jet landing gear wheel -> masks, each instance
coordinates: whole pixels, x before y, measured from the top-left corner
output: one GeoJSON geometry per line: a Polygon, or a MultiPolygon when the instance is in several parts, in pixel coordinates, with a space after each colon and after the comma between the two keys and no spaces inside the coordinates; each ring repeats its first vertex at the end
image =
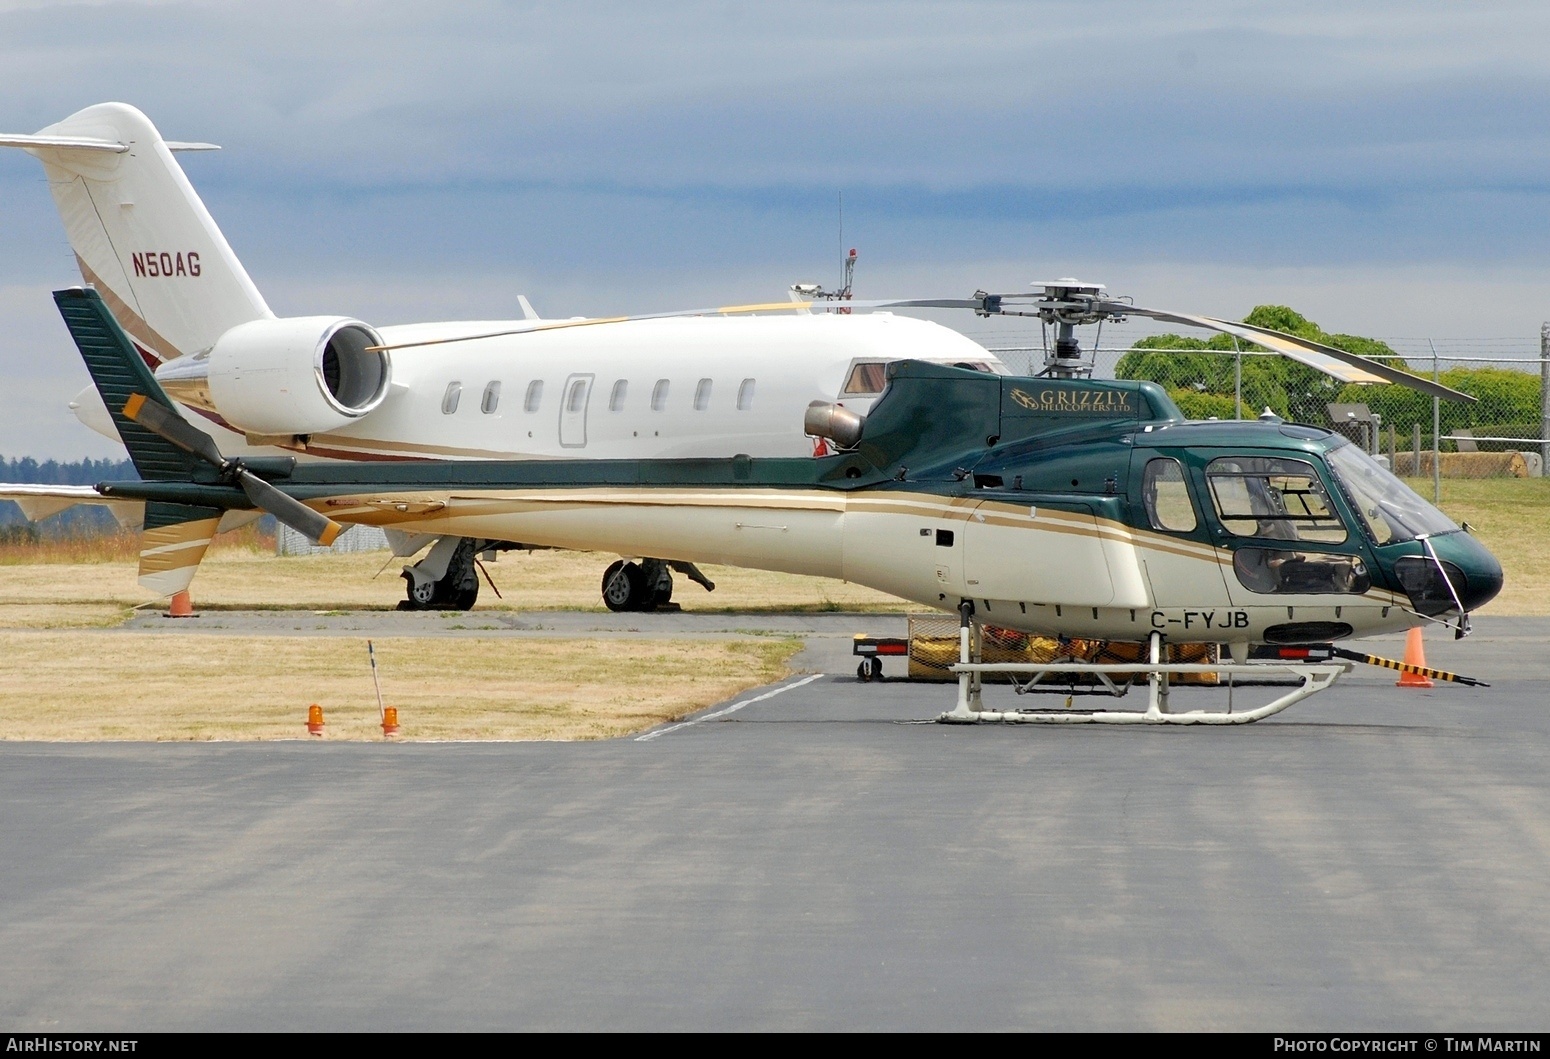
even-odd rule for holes
{"type": "Polygon", "coordinates": [[[605,604],[611,611],[620,612],[640,609],[645,595],[645,585],[640,568],[636,563],[617,560],[608,567],[602,578],[602,594],[605,604]]]}
{"type": "Polygon", "coordinates": [[[880,658],[875,656],[861,660],[857,670],[858,681],[865,682],[882,679],[882,663],[880,658]]]}
{"type": "Polygon", "coordinates": [[[603,573],[603,601],[611,611],[653,611],[661,606],[676,610],[673,604],[673,571],[660,558],[644,558],[638,562],[618,560],[603,573]]]}
{"type": "Polygon", "coordinates": [[[673,580],[671,570],[662,560],[644,559],[639,562],[619,560],[609,566],[602,578],[602,594],[606,606],[613,611],[649,611],[670,605],[673,592],[673,580]]]}
{"type": "Polygon", "coordinates": [[[406,582],[406,599],[399,604],[401,610],[469,610],[475,605],[479,590],[478,576],[474,563],[478,542],[469,538],[449,538],[450,554],[446,559],[445,571],[441,577],[434,578],[418,569],[435,555],[435,551],[414,568],[406,568],[402,575],[406,582]]]}
{"type": "Polygon", "coordinates": [[[433,581],[426,581],[418,583],[408,574],[404,574],[404,578],[408,581],[406,601],[415,609],[430,609],[434,601],[437,582],[433,581]]]}

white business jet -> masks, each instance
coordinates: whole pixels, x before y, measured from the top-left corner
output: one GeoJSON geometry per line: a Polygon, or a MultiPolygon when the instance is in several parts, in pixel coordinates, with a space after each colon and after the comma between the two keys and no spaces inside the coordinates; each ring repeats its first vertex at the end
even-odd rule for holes
{"type": "MultiPolygon", "coordinates": [[[[863,415],[881,391],[889,361],[915,359],[1006,373],[985,348],[944,326],[889,314],[790,313],[720,317],[736,307],[593,327],[542,320],[519,295],[523,319],[375,325],[341,316],[275,317],[173,157],[175,152],[216,149],[210,144],[165,141],[144,113],[118,102],[85,109],[33,135],[0,135],[0,145],[22,148],[42,162],[82,276],[98,292],[180,410],[234,456],[290,455],[302,461],[789,456],[814,452],[815,440],[803,433],[803,413],[812,400],[840,401],[863,415]]],[[[405,570],[408,608],[470,608],[478,593],[475,557],[483,550],[522,543],[394,533],[390,539],[397,555],[428,554],[405,570]]],[[[612,609],[645,609],[670,600],[673,580],[667,563],[624,556],[603,577],[604,600],[612,609]]],[[[0,499],[15,499],[31,517],[58,511],[64,502],[105,502],[87,489],[0,486],[0,499]]],[[[108,437],[119,437],[94,388],[88,387],[71,404],[80,420],[108,437]]],[[[712,588],[691,563],[675,560],[671,567],[712,588]]],[[[136,511],[114,510],[121,521],[135,519],[136,511]]]]}

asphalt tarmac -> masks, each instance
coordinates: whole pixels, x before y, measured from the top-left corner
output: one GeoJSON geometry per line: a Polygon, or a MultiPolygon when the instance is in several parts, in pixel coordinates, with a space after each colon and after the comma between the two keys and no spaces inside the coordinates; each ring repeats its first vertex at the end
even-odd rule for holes
{"type": "MultiPolygon", "coordinates": [[[[527,615],[521,628],[444,630],[449,635],[801,633],[809,642],[798,663],[829,675],[751,692],[681,725],[611,742],[472,744],[0,744],[0,1029],[18,1031],[461,1029],[1142,1029],[1544,1031],[1550,1023],[1550,709],[1550,620],[1485,618],[1462,644],[1428,635],[1429,662],[1493,681],[1493,688],[1395,689],[1393,672],[1367,669],[1272,719],[1245,728],[965,727],[918,724],[952,705],[950,686],[855,681],[849,634],[899,631],[901,618],[854,617],[527,615]]],[[[173,636],[271,631],[225,617],[159,626],[173,636]]],[[[396,616],[323,615],[317,634],[352,633],[396,616]]],[[[1398,654],[1399,640],[1370,642],[1376,653],[1398,654]]],[[[1011,704],[1009,692],[991,689],[989,706],[1011,704]]]]}

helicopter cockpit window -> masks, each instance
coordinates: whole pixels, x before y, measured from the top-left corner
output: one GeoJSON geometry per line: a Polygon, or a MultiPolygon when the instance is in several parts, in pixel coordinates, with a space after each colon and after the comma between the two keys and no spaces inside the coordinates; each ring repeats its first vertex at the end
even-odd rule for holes
{"type": "Polygon", "coordinates": [[[1378,545],[1409,541],[1423,534],[1439,534],[1457,531],[1459,527],[1356,445],[1348,442],[1328,450],[1326,459],[1336,478],[1378,545]]]}
{"type": "Polygon", "coordinates": [[[1152,528],[1175,532],[1190,532],[1197,528],[1197,518],[1191,502],[1180,462],[1171,458],[1154,458],[1146,464],[1143,490],[1147,514],[1152,528]]]}
{"type": "Polygon", "coordinates": [[[855,363],[843,389],[845,395],[868,395],[881,393],[886,383],[886,361],[855,363]]]}
{"type": "Polygon", "coordinates": [[[1347,540],[1347,532],[1314,468],[1306,462],[1277,457],[1221,457],[1208,464],[1206,475],[1218,518],[1227,531],[1238,536],[1293,542],[1302,541],[1337,545],[1347,540]]]}

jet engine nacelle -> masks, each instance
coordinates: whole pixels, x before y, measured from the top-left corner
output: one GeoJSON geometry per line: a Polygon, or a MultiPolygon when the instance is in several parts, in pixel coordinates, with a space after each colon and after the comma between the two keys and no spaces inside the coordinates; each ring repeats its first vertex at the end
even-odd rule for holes
{"type": "Polygon", "coordinates": [[[212,411],[237,430],[263,435],[307,435],[340,428],[377,409],[389,392],[390,360],[387,351],[368,348],[382,345],[381,337],[367,324],[339,316],[255,320],[225,331],[208,351],[166,362],[154,375],[175,400],[212,411]]]}

